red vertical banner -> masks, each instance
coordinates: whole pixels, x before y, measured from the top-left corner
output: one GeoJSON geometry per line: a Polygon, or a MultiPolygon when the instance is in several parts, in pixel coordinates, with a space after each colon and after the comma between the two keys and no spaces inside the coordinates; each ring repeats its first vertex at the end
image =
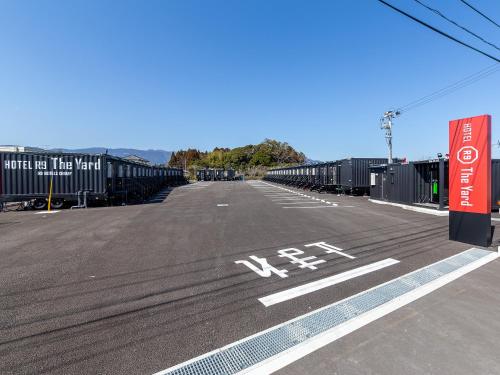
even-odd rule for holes
{"type": "Polygon", "coordinates": [[[455,120],[449,122],[449,210],[459,212],[485,214],[490,214],[491,210],[491,115],[486,115],[455,120]]]}

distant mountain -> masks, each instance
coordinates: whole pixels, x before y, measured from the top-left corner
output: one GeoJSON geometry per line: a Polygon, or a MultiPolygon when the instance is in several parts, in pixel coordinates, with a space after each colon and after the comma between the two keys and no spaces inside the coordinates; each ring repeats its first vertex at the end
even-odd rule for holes
{"type": "Polygon", "coordinates": [[[322,163],[322,161],[317,160],[313,160],[306,157],[304,164],[310,165],[322,163]]]}
{"type": "Polygon", "coordinates": [[[164,164],[170,161],[172,155],[172,151],[158,150],[145,150],[122,148],[115,148],[93,147],[88,148],[74,149],[52,149],[52,151],[70,152],[79,153],[104,153],[108,152],[108,154],[119,157],[125,157],[130,155],[134,155],[139,156],[155,164],[164,164]]]}

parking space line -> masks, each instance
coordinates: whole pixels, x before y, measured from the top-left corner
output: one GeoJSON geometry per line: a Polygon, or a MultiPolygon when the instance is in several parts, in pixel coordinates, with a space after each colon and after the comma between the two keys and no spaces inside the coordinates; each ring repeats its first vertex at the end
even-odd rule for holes
{"type": "Polygon", "coordinates": [[[270,198],[277,197],[291,197],[298,198],[298,196],[297,195],[289,194],[274,194],[272,195],[264,195],[267,197],[272,197],[270,198]]]}
{"type": "Polygon", "coordinates": [[[266,296],[258,299],[258,300],[267,307],[295,298],[303,295],[308,294],[327,287],[335,285],[340,283],[393,265],[398,263],[400,261],[390,258],[360,267],[335,275],[289,289],[266,296]]]}
{"type": "MultiPolygon", "coordinates": [[[[304,201],[299,201],[301,202],[277,202],[278,204],[287,205],[291,205],[304,204],[304,201]]],[[[306,204],[322,204],[319,202],[309,202],[306,204]]]]}
{"type": "MultiPolygon", "coordinates": [[[[301,201],[307,202],[309,201],[302,199],[304,198],[298,197],[295,197],[291,198],[279,198],[271,199],[271,201],[296,201],[300,200],[301,201]]],[[[310,201],[309,203],[311,203],[310,201]]]]}
{"type": "Polygon", "coordinates": [[[60,212],[60,210],[53,210],[49,211],[43,211],[35,212],[35,215],[46,214],[54,214],[60,212]]]}
{"type": "MultiPolygon", "coordinates": [[[[307,209],[324,208],[335,208],[339,206],[333,204],[332,205],[320,206],[311,206],[293,207],[281,207],[286,209],[297,208],[307,209]]],[[[318,202],[310,202],[307,204],[314,203],[320,203],[318,202]]]]}
{"type": "Polygon", "coordinates": [[[271,199],[271,201],[277,204],[287,204],[281,202],[294,202],[292,201],[302,202],[307,205],[314,204],[323,203],[324,205],[313,206],[291,207],[281,207],[284,208],[298,208],[311,209],[316,208],[335,207],[350,208],[357,207],[352,205],[338,206],[338,202],[331,202],[324,199],[318,198],[314,196],[305,194],[295,190],[289,189],[264,182],[262,181],[260,186],[256,186],[255,184],[251,184],[252,187],[257,187],[262,188],[267,187],[269,190],[259,190],[263,191],[265,196],[271,199]],[[270,190],[271,188],[274,190],[270,190]]]}

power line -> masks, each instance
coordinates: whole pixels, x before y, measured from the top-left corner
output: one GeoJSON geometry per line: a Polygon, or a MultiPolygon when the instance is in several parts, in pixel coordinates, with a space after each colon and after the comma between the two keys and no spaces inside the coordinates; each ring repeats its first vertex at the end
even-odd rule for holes
{"type": "Polygon", "coordinates": [[[453,20],[444,15],[443,13],[438,10],[431,7],[425,4],[419,0],[413,0],[430,11],[436,14],[451,23],[457,27],[461,28],[461,29],[485,43],[500,51],[500,48],[495,45],[467,28],[459,24],[453,20]]]}
{"type": "Polygon", "coordinates": [[[397,8],[383,0],[378,0],[378,1],[396,11],[401,14],[402,14],[420,24],[442,35],[443,36],[477,52],[495,61],[500,63],[500,59],[493,56],[470,45],[465,43],[446,33],[436,28],[417,18],[407,13],[402,10],[397,8]]]}
{"type": "Polygon", "coordinates": [[[487,16],[485,14],[481,12],[470,4],[464,0],[460,0],[460,1],[473,10],[492,23],[496,26],[500,28],[500,25],[487,16]]]}
{"type": "Polygon", "coordinates": [[[466,77],[458,81],[432,93],[406,104],[398,108],[399,113],[405,112],[438,99],[442,97],[450,94],[460,89],[470,85],[499,71],[500,71],[500,64],[495,64],[466,77]]]}

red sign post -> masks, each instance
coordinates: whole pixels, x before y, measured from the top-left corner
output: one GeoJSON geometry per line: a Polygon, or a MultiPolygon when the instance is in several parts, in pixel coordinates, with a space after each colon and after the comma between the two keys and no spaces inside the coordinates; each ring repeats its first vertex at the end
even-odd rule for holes
{"type": "Polygon", "coordinates": [[[488,247],[491,242],[491,115],[485,115],[455,120],[449,122],[449,206],[449,239],[488,247]]]}

